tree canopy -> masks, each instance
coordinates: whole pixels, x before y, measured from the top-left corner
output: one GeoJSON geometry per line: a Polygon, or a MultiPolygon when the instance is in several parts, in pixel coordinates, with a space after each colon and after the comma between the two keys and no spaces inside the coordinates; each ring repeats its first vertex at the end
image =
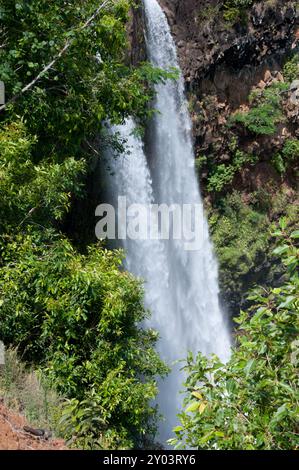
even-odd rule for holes
{"type": "Polygon", "coordinates": [[[79,251],[61,229],[75,198],[84,197],[91,159],[100,157],[103,144],[100,133],[103,122],[121,123],[128,115],[144,120],[149,110],[147,104],[152,95],[150,81],[162,80],[166,75],[145,63],[133,68],[127,57],[127,25],[130,2],[125,0],[78,0],[70,2],[63,0],[0,0],[0,76],[6,87],[6,105],[0,108],[0,337],[6,345],[16,347],[24,361],[42,369],[52,384],[66,401],[60,428],[63,436],[70,438],[76,434],[73,444],[82,448],[132,448],[153,437],[157,412],[154,402],[157,376],[166,374],[166,368],[154,350],[157,333],[140,328],[140,324],[148,314],[143,307],[143,291],[140,283],[122,269],[122,253],[106,250],[101,244],[90,247],[82,240],[83,250],[79,251]]]}

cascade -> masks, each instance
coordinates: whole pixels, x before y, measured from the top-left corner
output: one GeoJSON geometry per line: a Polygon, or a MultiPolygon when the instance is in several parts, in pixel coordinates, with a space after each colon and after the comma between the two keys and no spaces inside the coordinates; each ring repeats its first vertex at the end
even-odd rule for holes
{"type": "MultiPolygon", "coordinates": [[[[127,142],[126,146],[129,150],[110,162],[114,174],[109,179],[110,189],[115,201],[117,196],[126,196],[128,205],[134,204],[142,204],[148,207],[153,203],[179,206],[190,205],[199,207],[200,247],[194,250],[186,250],[186,240],[172,237],[168,240],[135,240],[129,239],[121,240],[121,244],[126,251],[126,269],[145,280],[145,305],[151,312],[150,326],[158,330],[160,337],[158,348],[161,357],[173,367],[170,375],[159,383],[159,394],[158,401],[160,409],[166,420],[161,422],[159,437],[164,444],[172,434],[171,430],[177,423],[176,414],[183,401],[180,392],[185,378],[178,360],[186,358],[188,350],[196,354],[199,350],[204,354],[216,353],[224,361],[228,359],[230,348],[230,336],[219,300],[218,268],[216,259],[214,255],[195,171],[190,119],[184,92],[184,82],[181,72],[179,78],[156,85],[156,97],[153,106],[157,111],[150,124],[150,140],[151,172],[141,139],[134,132],[135,125],[132,119],[128,119],[123,125],[114,127],[113,131],[118,133],[127,142]]],[[[156,0],[143,0],[146,20],[146,43],[148,58],[154,66],[165,69],[173,67],[179,70],[176,49],[165,14],[156,0]]],[[[143,216],[148,220],[148,210],[143,216]]]]}

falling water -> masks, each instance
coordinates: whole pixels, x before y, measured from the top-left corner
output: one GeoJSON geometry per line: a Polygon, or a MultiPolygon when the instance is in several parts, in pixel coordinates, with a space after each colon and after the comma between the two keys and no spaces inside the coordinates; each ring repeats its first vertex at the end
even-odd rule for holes
{"type": "MultiPolygon", "coordinates": [[[[110,151],[107,156],[107,162],[109,169],[107,176],[109,183],[110,201],[116,208],[118,204],[118,197],[126,196],[126,207],[128,208],[135,204],[143,205],[146,211],[144,215],[144,226],[149,216],[150,206],[154,201],[152,186],[152,181],[141,139],[135,133],[135,125],[132,119],[128,119],[125,124],[113,127],[111,131],[118,135],[119,140],[124,146],[123,154],[114,158],[110,151]]],[[[149,237],[142,240],[137,239],[133,240],[128,237],[120,241],[127,254],[125,262],[126,268],[136,276],[145,281],[145,304],[154,314],[155,318],[162,317],[162,312],[168,311],[167,298],[169,273],[165,250],[160,240],[153,240],[149,237]]]]}
{"type": "MultiPolygon", "coordinates": [[[[151,325],[159,331],[161,337],[158,346],[161,357],[172,365],[172,371],[168,378],[159,383],[159,395],[158,400],[160,408],[166,419],[160,425],[160,440],[164,442],[171,437],[171,431],[177,422],[176,415],[182,401],[181,390],[184,377],[178,364],[173,365],[174,361],[185,358],[189,350],[195,353],[200,350],[203,354],[217,353],[224,361],[229,357],[230,340],[224,317],[219,304],[218,269],[209,236],[207,222],[205,218],[194,167],[194,155],[191,137],[191,123],[184,94],[184,83],[181,74],[178,80],[170,80],[156,86],[156,97],[154,106],[158,111],[150,125],[150,134],[149,150],[151,162],[151,173],[148,165],[141,140],[134,135],[134,122],[130,120],[114,129],[126,140],[131,153],[125,153],[112,163],[114,175],[110,182],[114,196],[121,195],[127,197],[127,203],[151,204],[153,202],[160,204],[199,205],[201,209],[200,249],[187,252],[184,239],[156,240],[123,240],[122,243],[127,252],[126,265],[131,272],[145,279],[145,304],[152,312],[151,325]]],[[[165,15],[156,0],[144,0],[146,23],[146,40],[148,56],[153,65],[166,69],[173,67],[179,69],[175,45],[165,15]]]]}

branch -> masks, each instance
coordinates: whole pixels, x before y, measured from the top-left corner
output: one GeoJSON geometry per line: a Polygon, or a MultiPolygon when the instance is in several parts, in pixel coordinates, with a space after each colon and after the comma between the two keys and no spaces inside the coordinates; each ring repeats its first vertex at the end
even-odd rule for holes
{"type": "Polygon", "coordinates": [[[5,28],[0,28],[0,32],[2,43],[0,45],[0,49],[4,49],[7,45],[8,44],[7,31],[5,28]]]}
{"type": "MultiPolygon", "coordinates": [[[[46,65],[42,71],[29,83],[23,87],[21,91],[0,107],[0,112],[4,110],[8,105],[14,102],[22,95],[29,90],[49,71],[54,65],[65,53],[74,42],[75,38],[67,40],[62,48],[56,56],[52,59],[50,63],[46,65]]],[[[80,32],[88,28],[93,21],[99,14],[112,0],[105,0],[96,10],[86,21],[81,27],[77,28],[77,31],[80,32]]]]}

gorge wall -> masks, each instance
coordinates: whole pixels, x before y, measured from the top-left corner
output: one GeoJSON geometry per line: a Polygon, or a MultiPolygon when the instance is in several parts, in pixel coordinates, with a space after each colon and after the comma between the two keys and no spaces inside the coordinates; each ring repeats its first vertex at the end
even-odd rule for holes
{"type": "Polygon", "coordinates": [[[258,66],[266,66],[275,67],[291,48],[296,40],[296,26],[297,22],[296,1],[275,0],[255,2],[248,10],[245,17],[240,21],[236,17],[236,23],[224,19],[223,0],[160,0],[167,15],[173,34],[176,39],[180,59],[185,78],[191,89],[199,87],[203,91],[213,89],[218,92],[219,96],[230,100],[236,105],[246,98],[246,93],[255,82],[257,73],[261,78],[262,70],[257,70],[258,66]],[[211,83],[207,84],[209,78],[211,83]]]}
{"type": "MultiPolygon", "coordinates": [[[[271,241],[269,234],[271,224],[286,215],[294,221],[297,203],[296,181],[299,153],[299,78],[297,57],[299,41],[299,15],[296,1],[275,0],[247,2],[247,8],[234,8],[230,6],[244,3],[237,0],[159,0],[167,16],[177,46],[180,63],[184,76],[192,119],[197,168],[202,190],[210,217],[210,226],[220,263],[223,297],[232,313],[236,313],[241,305],[245,303],[248,287],[258,283],[275,282],[275,277],[279,277],[279,268],[270,261],[271,241]],[[292,207],[292,214],[285,214],[285,207],[292,207]],[[238,229],[241,220],[242,230],[238,229]]],[[[144,25],[141,3],[134,11],[130,27],[132,49],[131,56],[133,63],[145,60],[143,33],[144,25]]]]}

